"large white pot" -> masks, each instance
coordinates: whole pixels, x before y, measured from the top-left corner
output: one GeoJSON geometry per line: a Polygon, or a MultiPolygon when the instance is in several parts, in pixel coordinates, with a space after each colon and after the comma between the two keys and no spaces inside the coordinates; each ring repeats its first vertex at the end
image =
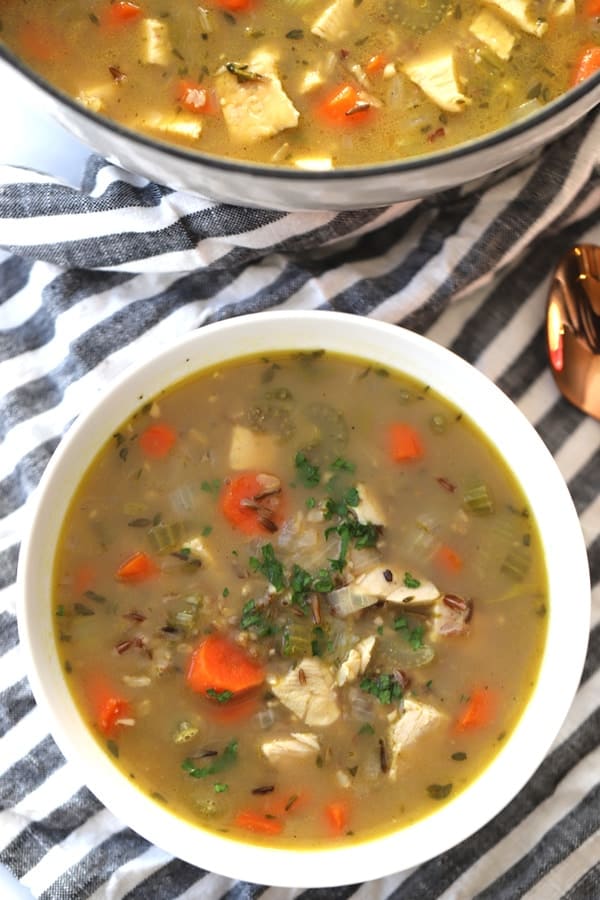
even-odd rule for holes
{"type": "Polygon", "coordinates": [[[529,117],[488,136],[451,149],[401,162],[343,169],[326,172],[305,172],[218,158],[166,144],[145,135],[135,133],[84,108],[33,72],[0,44],[0,79],[5,65],[19,73],[23,91],[30,100],[52,114],[62,125],[100,154],[123,167],[159,183],[232,204],[286,210],[338,210],[376,207],[424,196],[474,180],[515,161],[564,132],[600,102],[600,72],[529,117]]]}

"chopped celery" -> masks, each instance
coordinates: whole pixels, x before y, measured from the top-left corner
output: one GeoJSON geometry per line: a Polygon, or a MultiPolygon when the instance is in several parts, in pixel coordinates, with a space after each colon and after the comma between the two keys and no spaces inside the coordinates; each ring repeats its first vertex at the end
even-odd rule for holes
{"type": "Polygon", "coordinates": [[[312,656],[312,624],[308,619],[304,622],[295,622],[288,625],[284,630],[282,651],[284,656],[291,657],[297,657],[312,656]]]}
{"type": "Polygon", "coordinates": [[[470,512],[480,515],[491,514],[494,510],[494,504],[488,487],[482,480],[477,480],[469,485],[464,493],[463,500],[464,504],[470,512]]]}
{"type": "Polygon", "coordinates": [[[518,581],[522,581],[527,574],[531,564],[531,555],[528,549],[522,545],[515,545],[509,549],[501,565],[501,571],[518,581]]]}
{"type": "Polygon", "coordinates": [[[177,522],[168,524],[160,522],[148,530],[147,535],[153,550],[158,553],[165,553],[170,552],[176,549],[180,546],[183,532],[183,527],[181,523],[177,522]]]}

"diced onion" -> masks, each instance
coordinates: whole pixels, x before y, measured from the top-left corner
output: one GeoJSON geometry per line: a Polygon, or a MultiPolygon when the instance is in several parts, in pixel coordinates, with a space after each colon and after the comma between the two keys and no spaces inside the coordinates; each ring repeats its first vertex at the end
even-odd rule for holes
{"type": "Polygon", "coordinates": [[[358,593],[352,587],[352,585],[348,585],[327,594],[327,598],[336,614],[341,617],[345,617],[376,604],[379,598],[372,595],[366,595],[358,593]]]}

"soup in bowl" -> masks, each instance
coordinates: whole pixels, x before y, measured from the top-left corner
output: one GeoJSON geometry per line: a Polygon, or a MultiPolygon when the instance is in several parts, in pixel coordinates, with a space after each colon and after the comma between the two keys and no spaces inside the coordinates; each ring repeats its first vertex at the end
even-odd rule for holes
{"type": "Polygon", "coordinates": [[[50,714],[52,732],[68,758],[85,766],[86,782],[107,806],[148,839],[189,862],[244,880],[299,887],[366,881],[415,864],[447,849],[485,823],[519,790],[542,759],[563,720],[580,676],[589,625],[589,582],[585,547],[568,491],[543,443],[507,398],[474,369],[436,344],[396,327],[335,313],[275,313],[241,318],[201,329],[123,377],[73,427],[45,473],[34,521],[21,556],[19,623],[35,695],[50,714]],[[560,539],[561,559],[549,549],[560,539]]]}

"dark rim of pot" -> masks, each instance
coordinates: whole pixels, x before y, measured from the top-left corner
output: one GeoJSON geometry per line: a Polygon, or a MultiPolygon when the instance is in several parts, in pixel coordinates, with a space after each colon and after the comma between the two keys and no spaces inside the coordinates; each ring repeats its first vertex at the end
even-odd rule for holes
{"type": "Polygon", "coordinates": [[[600,85],[600,71],[549,103],[538,111],[496,131],[446,150],[393,162],[374,163],[325,171],[310,172],[219,157],[159,141],[88,110],[74,99],[51,84],[20,60],[7,46],[0,43],[0,57],[33,83],[79,115],[92,121],[96,124],[129,140],[171,156],[218,170],[285,180],[317,182],[321,181],[355,179],[373,175],[409,173],[465,158],[484,149],[493,148],[514,137],[529,131],[563,111],[600,85]]]}

